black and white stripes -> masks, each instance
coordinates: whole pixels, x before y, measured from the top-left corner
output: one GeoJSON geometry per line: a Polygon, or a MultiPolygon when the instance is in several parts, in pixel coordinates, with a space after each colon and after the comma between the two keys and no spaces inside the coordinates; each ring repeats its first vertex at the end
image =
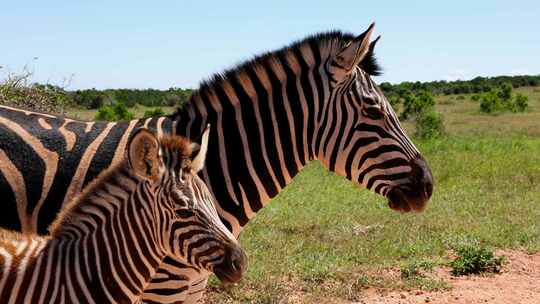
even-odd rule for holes
{"type": "MultiPolygon", "coordinates": [[[[245,268],[245,256],[235,239],[219,220],[211,195],[196,174],[202,167],[206,146],[205,142],[195,157],[192,144],[180,137],[166,137],[159,142],[152,133],[141,129],[128,144],[128,159],[106,172],[78,198],[68,204],[51,227],[51,236],[42,237],[0,230],[0,303],[135,303],[141,300],[143,292],[150,280],[159,276],[158,269],[166,256],[174,256],[195,274],[199,275],[214,272],[224,281],[237,281],[242,275],[245,268]]],[[[186,278],[186,284],[175,286],[177,301],[183,288],[186,299],[190,280],[186,278]]]]}
{"type": "MultiPolygon", "coordinates": [[[[186,136],[192,139],[197,139],[209,122],[214,141],[209,147],[206,167],[200,174],[217,200],[217,210],[224,224],[237,236],[251,218],[286,186],[305,164],[312,160],[319,160],[330,170],[356,183],[388,198],[390,207],[401,211],[422,210],[432,194],[432,179],[428,166],[401,127],[389,103],[371,78],[380,71],[373,54],[376,40],[370,43],[371,27],[359,36],[338,32],[331,32],[314,35],[283,48],[257,57],[204,82],[183,108],[168,116],[151,120],[149,127],[186,136]]],[[[114,156],[124,149],[123,138],[145,123],[141,121],[126,123],[86,123],[33,113],[25,113],[0,107],[0,160],[10,160],[0,163],[0,194],[7,199],[5,219],[0,216],[3,225],[17,229],[34,214],[37,227],[43,231],[62,204],[62,198],[67,198],[116,160],[114,156]]],[[[150,293],[147,301],[175,291],[148,287],[161,293],[150,293]]],[[[170,279],[186,274],[182,267],[164,263],[163,267],[178,270],[170,279]]],[[[201,294],[196,292],[193,299],[201,294]]]]}

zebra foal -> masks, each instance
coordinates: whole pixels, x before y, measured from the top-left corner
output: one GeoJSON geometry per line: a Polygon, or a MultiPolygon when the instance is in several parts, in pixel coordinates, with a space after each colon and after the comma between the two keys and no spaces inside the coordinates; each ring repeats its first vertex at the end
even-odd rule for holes
{"type": "Polygon", "coordinates": [[[203,133],[201,146],[178,136],[165,136],[158,139],[152,132],[140,128],[132,137],[127,146],[127,156],[123,161],[104,172],[74,200],[64,207],[50,227],[50,234],[44,237],[33,234],[23,234],[5,230],[0,231],[0,303],[130,303],[139,302],[143,292],[166,256],[173,256],[199,275],[213,272],[223,281],[234,282],[240,279],[246,267],[246,256],[231,233],[227,230],[218,217],[212,196],[197,174],[203,167],[208,141],[208,129],[203,133]]]}

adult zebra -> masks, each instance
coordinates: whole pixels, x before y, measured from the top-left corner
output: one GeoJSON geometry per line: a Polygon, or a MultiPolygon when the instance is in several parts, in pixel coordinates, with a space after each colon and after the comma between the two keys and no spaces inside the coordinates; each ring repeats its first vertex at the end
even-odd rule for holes
{"type": "Polygon", "coordinates": [[[152,279],[165,256],[174,256],[187,263],[195,274],[215,272],[225,282],[236,282],[241,278],[246,267],[246,257],[235,238],[220,221],[211,194],[196,173],[203,167],[209,135],[205,134],[202,147],[179,136],[165,136],[159,139],[151,132],[140,128],[127,145],[127,158],[105,171],[74,200],[65,206],[51,227],[51,236],[42,237],[0,229],[0,303],[138,303],[148,282],[152,279]]]}
{"type": "MultiPolygon", "coordinates": [[[[122,152],[130,132],[144,124],[161,132],[170,132],[196,138],[208,123],[212,124],[211,136],[218,139],[217,143],[209,146],[206,169],[202,171],[202,176],[219,203],[217,212],[236,237],[241,230],[258,211],[283,189],[307,162],[317,159],[328,169],[388,198],[390,207],[401,211],[422,210],[432,194],[432,178],[429,168],[414,145],[406,135],[390,105],[371,77],[379,72],[373,52],[378,39],[370,43],[373,25],[358,37],[338,31],[314,35],[283,48],[257,57],[204,82],[183,108],[169,116],[126,123],[86,123],[0,107],[0,194],[7,200],[0,219],[3,225],[18,229],[18,213],[32,225],[37,221],[38,230],[43,231],[61,205],[62,199],[67,200],[101,171],[115,161],[122,152]]],[[[172,301],[170,288],[175,284],[166,285],[161,276],[160,285],[149,285],[149,299],[163,302],[172,301]]],[[[192,289],[197,299],[204,288],[206,278],[199,278],[192,289]]],[[[164,262],[169,277],[182,267],[169,260],[164,262]]]]}

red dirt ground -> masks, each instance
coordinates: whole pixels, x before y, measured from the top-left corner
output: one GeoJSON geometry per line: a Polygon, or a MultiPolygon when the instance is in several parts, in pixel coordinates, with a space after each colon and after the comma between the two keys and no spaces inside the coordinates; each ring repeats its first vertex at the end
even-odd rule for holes
{"type": "Polygon", "coordinates": [[[540,253],[532,255],[517,251],[501,251],[496,254],[506,256],[506,263],[501,274],[482,276],[454,277],[450,275],[447,269],[440,269],[435,272],[434,276],[445,280],[451,286],[451,290],[439,292],[428,292],[417,290],[403,292],[390,292],[386,293],[375,290],[366,290],[358,304],[407,304],[426,303],[449,304],[476,304],[480,303],[501,304],[540,304],[540,253]]]}

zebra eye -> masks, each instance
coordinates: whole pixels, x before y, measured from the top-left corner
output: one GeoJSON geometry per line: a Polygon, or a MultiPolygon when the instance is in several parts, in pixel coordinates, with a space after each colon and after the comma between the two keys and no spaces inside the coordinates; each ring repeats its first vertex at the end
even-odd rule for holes
{"type": "Polygon", "coordinates": [[[367,116],[371,119],[376,120],[380,119],[384,117],[384,113],[382,111],[379,107],[368,107],[364,108],[365,115],[367,116]]]}

